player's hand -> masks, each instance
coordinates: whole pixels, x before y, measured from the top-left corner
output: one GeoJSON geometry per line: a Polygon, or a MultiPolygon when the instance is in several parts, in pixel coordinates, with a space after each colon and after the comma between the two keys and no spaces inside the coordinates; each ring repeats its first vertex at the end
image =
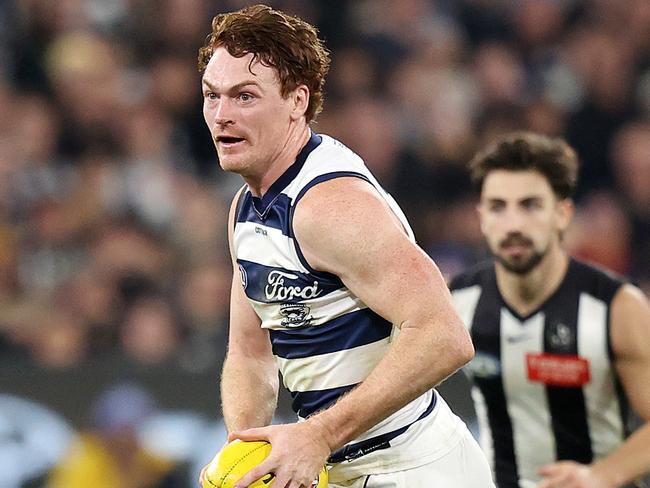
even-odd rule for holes
{"type": "Polygon", "coordinates": [[[617,486],[593,469],[593,466],[581,464],[573,461],[561,461],[556,463],[543,466],[539,469],[539,473],[545,478],[538,484],[537,488],[617,488],[617,486]]]}
{"type": "Polygon", "coordinates": [[[313,481],[318,478],[319,472],[325,463],[330,454],[330,448],[316,426],[307,421],[293,424],[275,425],[247,430],[230,434],[228,440],[240,439],[244,441],[254,441],[264,440],[270,442],[272,447],[269,456],[260,464],[250,471],[237,482],[234,488],[245,488],[266,474],[271,473],[275,475],[274,487],[283,488],[293,488],[310,487],[313,481]]]}

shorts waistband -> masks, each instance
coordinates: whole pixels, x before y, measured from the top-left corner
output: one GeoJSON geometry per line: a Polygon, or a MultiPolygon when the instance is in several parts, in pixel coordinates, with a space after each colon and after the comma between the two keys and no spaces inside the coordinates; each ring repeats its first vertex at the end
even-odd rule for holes
{"type": "Polygon", "coordinates": [[[426,417],[433,411],[437,402],[437,394],[434,389],[432,399],[426,410],[416,419],[412,422],[405,426],[390,432],[366,439],[356,443],[347,445],[333,452],[328,459],[328,464],[335,464],[344,461],[351,461],[375,451],[389,448],[391,440],[404,433],[412,425],[426,417]]]}

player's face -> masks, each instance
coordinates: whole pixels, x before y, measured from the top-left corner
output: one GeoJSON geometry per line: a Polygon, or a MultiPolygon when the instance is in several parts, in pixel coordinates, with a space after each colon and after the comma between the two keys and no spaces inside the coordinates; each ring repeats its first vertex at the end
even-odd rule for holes
{"type": "Polygon", "coordinates": [[[256,62],[250,63],[254,55],[248,54],[239,58],[234,57],[223,47],[218,47],[214,52],[207,66],[202,79],[203,102],[203,114],[217,150],[221,167],[225,170],[235,172],[245,176],[254,176],[263,172],[265,167],[271,164],[286,142],[292,111],[291,97],[283,98],[281,94],[281,86],[275,69],[256,62]]]}
{"type": "Polygon", "coordinates": [[[560,236],[569,224],[572,213],[572,206],[569,200],[558,200],[546,178],[537,171],[517,171],[496,170],[489,172],[484,181],[480,203],[478,207],[482,231],[492,252],[496,258],[507,270],[519,274],[526,274],[537,266],[549,252],[560,247],[560,236]]]}

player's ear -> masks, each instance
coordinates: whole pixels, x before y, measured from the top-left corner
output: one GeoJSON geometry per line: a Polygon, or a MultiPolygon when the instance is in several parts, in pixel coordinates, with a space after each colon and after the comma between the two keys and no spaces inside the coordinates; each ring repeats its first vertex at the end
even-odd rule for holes
{"type": "Polygon", "coordinates": [[[291,115],[292,120],[297,120],[305,114],[308,108],[310,95],[309,88],[305,85],[300,85],[289,95],[292,101],[293,105],[291,115]]]}

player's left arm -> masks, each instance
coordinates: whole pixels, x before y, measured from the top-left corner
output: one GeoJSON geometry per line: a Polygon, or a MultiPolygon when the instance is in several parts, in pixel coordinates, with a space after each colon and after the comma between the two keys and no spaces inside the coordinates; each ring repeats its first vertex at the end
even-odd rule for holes
{"type": "Polygon", "coordinates": [[[344,177],[324,182],[312,188],[297,205],[293,223],[296,237],[307,260],[314,268],[335,274],[341,278],[345,285],[371,309],[401,329],[385,356],[364,381],[330,408],[298,424],[252,429],[239,437],[249,440],[260,437],[272,441],[273,450],[265,463],[241,480],[241,487],[270,470],[275,472],[279,486],[289,481],[289,486],[309,485],[303,477],[307,468],[315,473],[331,452],[347,443],[443,380],[471,359],[474,350],[468,334],[453,306],[450,294],[442,276],[435,264],[417,245],[410,241],[403,227],[387,204],[370,184],[360,179],[344,177]]]}
{"type": "Polygon", "coordinates": [[[642,476],[650,473],[650,305],[647,299],[639,289],[631,285],[624,285],[617,293],[612,302],[610,321],[610,337],[615,359],[615,366],[632,407],[644,421],[643,425],[632,434],[621,447],[610,455],[588,466],[570,462],[561,462],[543,467],[540,471],[546,478],[538,488],[548,488],[558,483],[569,488],[618,488],[642,476]]]}

